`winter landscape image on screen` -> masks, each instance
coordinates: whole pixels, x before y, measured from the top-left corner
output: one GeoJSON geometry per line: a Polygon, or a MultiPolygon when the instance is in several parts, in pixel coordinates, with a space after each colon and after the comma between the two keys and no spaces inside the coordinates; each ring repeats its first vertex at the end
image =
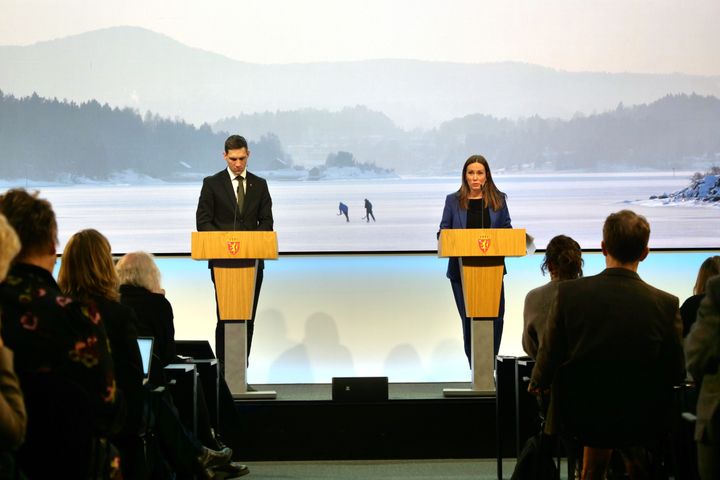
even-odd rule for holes
{"type": "Polygon", "coordinates": [[[653,228],[652,248],[720,247],[720,38],[714,19],[720,18],[720,3],[706,0],[682,6],[676,2],[613,1],[581,6],[575,2],[527,2],[521,7],[476,0],[332,2],[328,0],[212,1],[206,3],[115,1],[94,5],[78,0],[8,3],[0,20],[0,188],[26,187],[51,200],[58,214],[61,244],[79,228],[96,227],[108,236],[116,253],[139,249],[168,253],[187,253],[202,179],[224,169],[223,142],[230,133],[246,136],[251,154],[247,170],[268,179],[281,252],[388,251],[433,251],[445,196],[459,188],[462,164],[469,155],[481,154],[488,159],[496,185],[506,194],[514,228],[526,228],[541,249],[558,232],[573,236],[586,248],[599,248],[602,220],[611,212],[628,207],[648,217],[653,228]],[[371,202],[374,219],[366,215],[366,202],[371,202]]]}

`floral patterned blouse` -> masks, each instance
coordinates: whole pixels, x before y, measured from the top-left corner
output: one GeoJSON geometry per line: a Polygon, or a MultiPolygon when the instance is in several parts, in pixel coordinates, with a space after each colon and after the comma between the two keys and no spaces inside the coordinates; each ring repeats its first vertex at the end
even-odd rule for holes
{"type": "Polygon", "coordinates": [[[70,379],[87,391],[91,402],[95,404],[98,433],[109,433],[117,428],[120,410],[110,347],[100,315],[94,307],[85,306],[62,294],[50,272],[37,266],[26,264],[15,264],[0,287],[0,314],[4,343],[15,352],[15,368],[22,385],[23,377],[34,373],[51,372],[70,379]]]}

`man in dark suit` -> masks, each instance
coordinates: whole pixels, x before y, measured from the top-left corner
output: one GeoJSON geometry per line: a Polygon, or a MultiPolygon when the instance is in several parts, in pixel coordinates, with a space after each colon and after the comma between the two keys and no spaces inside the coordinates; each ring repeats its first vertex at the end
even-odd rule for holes
{"type": "Polygon", "coordinates": [[[632,453],[641,452],[666,430],[673,386],[684,379],[683,353],[681,343],[682,324],[680,319],[678,298],[644,283],[637,273],[639,263],[647,257],[650,228],[646,219],[627,209],[608,216],[603,227],[602,251],[606,261],[606,269],[598,275],[562,282],[552,304],[547,327],[541,340],[529,390],[537,394],[551,389],[551,401],[545,432],[571,435],[584,446],[583,478],[603,478],[613,449],[618,449],[625,459],[632,479],[649,466],[632,453]]]}
{"type": "MultiPolygon", "coordinates": [[[[247,171],[246,167],[250,154],[247,142],[242,136],[232,135],[225,140],[223,159],[227,162],[227,167],[214,175],[204,178],[196,213],[197,231],[252,231],[256,230],[269,231],[273,230],[272,200],[265,180],[247,171]]],[[[247,323],[247,356],[249,357],[254,327],[254,323],[259,295],[263,278],[263,262],[260,261],[256,278],[252,316],[247,323]]],[[[224,361],[224,323],[218,321],[216,328],[216,353],[218,358],[224,361]]],[[[219,263],[210,262],[210,269],[219,263]]]]}

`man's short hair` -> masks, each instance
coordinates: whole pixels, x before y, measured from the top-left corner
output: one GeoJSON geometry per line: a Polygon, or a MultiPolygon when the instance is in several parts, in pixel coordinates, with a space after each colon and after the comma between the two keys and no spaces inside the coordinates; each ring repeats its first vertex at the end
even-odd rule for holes
{"type": "Polygon", "coordinates": [[[629,210],[623,210],[608,215],[603,228],[603,238],[606,251],[614,258],[623,263],[632,263],[640,260],[648,245],[650,233],[650,227],[647,219],[643,216],[629,210]]]}
{"type": "Polygon", "coordinates": [[[49,201],[38,198],[38,192],[31,194],[22,188],[8,190],[5,194],[0,195],[0,212],[4,215],[19,237],[21,248],[18,258],[22,258],[29,254],[43,254],[54,252],[57,241],[57,226],[55,214],[49,201]]]}
{"type": "Polygon", "coordinates": [[[239,135],[231,135],[226,139],[224,147],[225,153],[227,153],[231,150],[241,149],[243,148],[248,149],[248,145],[246,139],[239,135]]]}

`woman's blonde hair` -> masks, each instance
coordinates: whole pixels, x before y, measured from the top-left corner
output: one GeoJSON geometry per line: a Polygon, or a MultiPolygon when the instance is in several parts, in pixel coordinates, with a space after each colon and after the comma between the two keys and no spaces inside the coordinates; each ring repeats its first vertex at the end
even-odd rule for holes
{"type": "Polygon", "coordinates": [[[115,267],[119,277],[120,285],[125,284],[144,288],[155,293],[162,293],[161,280],[161,275],[159,269],[156,264],[153,255],[143,251],[138,251],[126,254],[118,261],[115,267]]]}
{"type": "Polygon", "coordinates": [[[0,282],[4,280],[6,276],[12,261],[22,248],[18,237],[15,231],[9,223],[4,215],[0,214],[0,282]]]}
{"type": "Polygon", "coordinates": [[[65,293],[81,300],[88,301],[95,297],[99,297],[115,301],[119,300],[119,280],[113,264],[110,242],[101,233],[93,229],[87,229],[78,232],[71,237],[65,247],[61,260],[61,264],[58,276],[58,284],[65,293]]]}
{"type": "Polygon", "coordinates": [[[697,276],[693,291],[695,295],[697,295],[705,293],[705,287],[708,279],[716,275],[720,274],[720,256],[710,256],[702,263],[697,276]]]}

